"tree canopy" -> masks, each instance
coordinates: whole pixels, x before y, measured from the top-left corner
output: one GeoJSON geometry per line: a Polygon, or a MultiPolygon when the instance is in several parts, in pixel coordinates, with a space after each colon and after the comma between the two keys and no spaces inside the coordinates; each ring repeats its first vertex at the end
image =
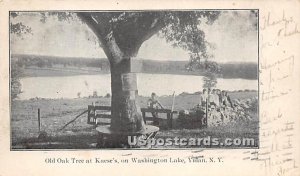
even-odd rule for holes
{"type": "MultiPolygon", "coordinates": [[[[74,20],[77,16],[93,30],[98,38],[108,58],[111,54],[106,47],[107,41],[114,41],[119,50],[127,57],[135,56],[143,42],[155,34],[158,34],[161,38],[165,38],[167,42],[171,43],[174,47],[180,47],[188,51],[192,59],[208,58],[207,47],[211,46],[205,39],[205,33],[201,30],[200,25],[202,23],[212,24],[217,19],[221,12],[219,11],[124,11],[114,11],[110,12],[39,12],[41,22],[46,22],[49,16],[56,16],[59,21],[69,21],[74,20]]],[[[31,32],[31,28],[21,22],[15,23],[16,24],[11,23],[11,32],[20,35],[31,32]]],[[[12,12],[11,15],[12,18],[19,16],[20,12],[12,12]]]]}
{"type": "MultiPolygon", "coordinates": [[[[142,43],[156,33],[162,38],[166,39],[166,41],[176,47],[184,48],[189,54],[191,59],[191,63],[200,63],[200,60],[207,59],[213,56],[207,52],[208,48],[214,48],[214,45],[206,41],[205,34],[201,29],[201,23],[211,24],[219,17],[221,13],[227,13],[227,11],[201,10],[195,10],[193,11],[107,11],[85,12],[66,11],[66,12],[57,11],[43,12],[35,12],[40,15],[40,21],[44,23],[47,22],[48,17],[55,16],[60,21],[71,21],[79,17],[83,23],[89,25],[97,36],[102,47],[107,55],[111,55],[111,53],[107,52],[106,46],[102,44],[109,40],[115,41],[117,47],[124,55],[124,57],[132,56],[136,55],[142,43]]],[[[11,22],[11,32],[20,35],[27,33],[31,33],[31,27],[21,22],[15,23],[11,22]]],[[[11,18],[15,18],[26,12],[11,12],[11,18]]],[[[258,13],[254,10],[251,10],[249,15],[257,17],[258,13]]],[[[238,17],[239,15],[238,11],[233,11],[233,14],[238,17]]],[[[257,21],[253,25],[257,27],[257,21]]]]}
{"type": "MultiPolygon", "coordinates": [[[[177,47],[181,47],[189,52],[191,56],[204,57],[208,57],[207,50],[208,43],[205,39],[205,34],[200,28],[200,24],[204,22],[212,24],[218,17],[221,11],[148,11],[144,12],[102,12],[92,13],[88,12],[84,13],[77,13],[78,16],[93,29],[102,44],[106,44],[108,41],[112,41],[116,43],[120,51],[127,57],[136,56],[140,47],[144,41],[148,39],[155,34],[159,34],[159,36],[166,39],[166,41],[177,47]]],[[[105,45],[102,45],[104,50],[107,55],[111,55],[106,50],[105,45]]]]}

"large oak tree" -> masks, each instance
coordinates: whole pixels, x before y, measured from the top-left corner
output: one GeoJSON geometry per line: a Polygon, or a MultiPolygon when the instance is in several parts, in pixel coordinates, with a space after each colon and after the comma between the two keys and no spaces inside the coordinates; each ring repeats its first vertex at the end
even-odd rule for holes
{"type": "Polygon", "coordinates": [[[205,33],[199,28],[200,22],[212,23],[218,16],[219,12],[213,11],[173,11],[169,12],[159,11],[153,12],[85,12],[77,13],[78,17],[83,21],[91,28],[98,38],[105,53],[110,62],[111,74],[111,82],[112,98],[111,102],[112,110],[112,118],[111,129],[127,132],[134,132],[144,130],[145,125],[140,112],[137,97],[138,91],[133,92],[135,98],[132,98],[132,92],[124,90],[122,82],[122,75],[131,72],[130,62],[132,58],[136,56],[142,44],[151,37],[161,31],[161,36],[166,38],[166,40],[174,45],[181,47],[189,51],[191,55],[195,55],[199,58],[207,58],[206,48],[208,43],[205,40],[205,33]]]}
{"type": "MultiPolygon", "coordinates": [[[[97,37],[110,63],[111,75],[111,84],[112,98],[111,102],[112,110],[112,115],[111,128],[120,132],[133,132],[142,131],[146,128],[141,115],[137,99],[138,95],[137,90],[133,92],[124,89],[124,83],[122,83],[122,75],[132,71],[131,64],[131,59],[135,57],[138,53],[139,49],[144,42],[154,35],[158,34],[174,46],[183,48],[188,51],[191,57],[191,63],[201,61],[199,60],[209,58],[207,51],[209,44],[205,39],[205,34],[200,27],[201,22],[210,24],[217,19],[220,13],[219,11],[124,11],[117,11],[115,12],[49,12],[48,15],[57,15],[59,19],[65,20],[75,14],[86,24],[90,27],[97,37]]],[[[11,30],[18,34],[22,32],[30,32],[29,28],[21,23],[11,24],[11,30]]],[[[41,13],[44,22],[48,13],[41,13]]],[[[11,13],[12,17],[17,16],[17,13],[11,13]]],[[[152,51],[156,53],[161,51],[152,51]]]]}

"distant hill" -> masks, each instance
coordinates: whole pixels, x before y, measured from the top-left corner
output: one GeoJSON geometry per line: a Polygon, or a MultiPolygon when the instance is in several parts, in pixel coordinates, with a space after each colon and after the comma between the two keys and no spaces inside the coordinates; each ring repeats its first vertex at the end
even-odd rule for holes
{"type": "MultiPolygon", "coordinates": [[[[46,68],[60,68],[62,69],[71,67],[86,68],[96,68],[101,73],[109,73],[110,69],[109,63],[106,58],[92,58],[70,57],[42,56],[35,55],[11,55],[11,62],[18,65],[20,67],[27,68],[31,67],[46,68]]],[[[142,72],[145,73],[171,74],[192,75],[203,75],[202,71],[189,71],[185,68],[189,61],[168,61],[146,60],[142,60],[142,72]]],[[[258,65],[255,63],[244,63],[240,62],[238,63],[223,63],[219,64],[221,67],[221,75],[220,77],[228,79],[232,78],[251,79],[257,79],[258,77],[257,73],[258,65]]]]}

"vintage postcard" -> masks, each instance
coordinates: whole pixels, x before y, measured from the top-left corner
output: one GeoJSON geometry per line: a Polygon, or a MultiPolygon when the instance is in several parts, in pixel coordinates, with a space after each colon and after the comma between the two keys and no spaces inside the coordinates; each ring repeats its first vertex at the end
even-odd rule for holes
{"type": "Polygon", "coordinates": [[[39,175],[46,173],[76,175],[106,173],[103,175],[151,175],[155,174],[184,175],[264,175],[299,175],[300,144],[299,137],[299,97],[300,41],[300,1],[279,1],[275,4],[268,1],[227,1],[223,3],[210,1],[201,4],[195,1],[185,2],[185,6],[180,7],[168,2],[163,3],[158,7],[150,3],[122,2],[103,3],[91,1],[82,6],[81,1],[70,2],[66,0],[56,5],[53,0],[34,4],[35,1],[1,1],[1,19],[4,26],[1,30],[1,77],[1,107],[2,123],[0,127],[1,146],[0,175],[39,175]]]}
{"type": "Polygon", "coordinates": [[[11,73],[10,82],[11,104],[11,150],[24,149],[58,149],[137,148],[162,148],[166,149],[202,147],[215,148],[257,148],[259,139],[258,90],[258,10],[183,10],[97,11],[10,11],[10,55],[11,73]]]}

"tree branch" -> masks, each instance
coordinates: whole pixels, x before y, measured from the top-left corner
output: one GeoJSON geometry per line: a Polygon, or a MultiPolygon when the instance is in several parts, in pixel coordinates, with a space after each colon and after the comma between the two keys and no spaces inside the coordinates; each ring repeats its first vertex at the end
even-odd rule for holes
{"type": "Polygon", "coordinates": [[[77,13],[78,17],[84,21],[92,30],[100,41],[102,45],[104,51],[110,62],[111,63],[113,64],[121,61],[124,55],[122,51],[120,49],[114,37],[113,33],[112,28],[108,27],[110,26],[109,22],[105,20],[101,20],[101,19],[100,15],[95,15],[94,17],[92,13],[77,13]]]}
{"type": "Polygon", "coordinates": [[[148,13],[144,14],[139,14],[139,16],[133,17],[130,18],[125,21],[124,20],[116,24],[115,23],[114,30],[113,28],[115,34],[116,40],[124,54],[130,57],[135,56],[137,53],[143,42],[147,40],[155,34],[165,26],[162,15],[158,14],[155,14],[148,13]]]}

